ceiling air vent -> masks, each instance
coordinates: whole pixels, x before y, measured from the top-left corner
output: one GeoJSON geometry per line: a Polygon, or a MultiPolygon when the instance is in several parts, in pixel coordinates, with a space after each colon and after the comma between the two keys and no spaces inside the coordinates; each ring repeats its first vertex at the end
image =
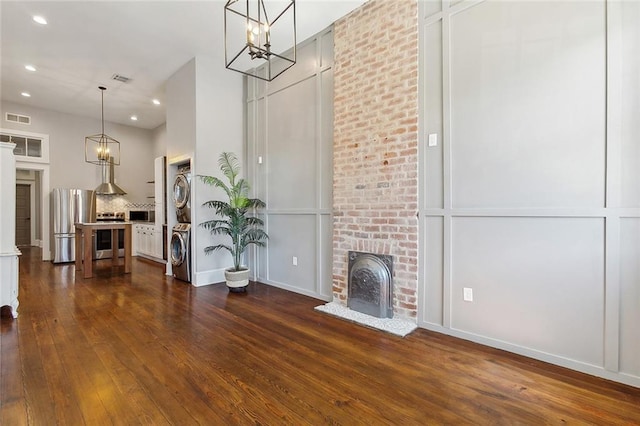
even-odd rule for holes
{"type": "Polygon", "coordinates": [[[118,81],[120,82],[127,83],[131,81],[131,78],[119,74],[115,74],[112,76],[112,80],[118,81]]]}
{"type": "Polygon", "coordinates": [[[31,117],[29,116],[21,115],[13,113],[6,113],[5,117],[6,121],[29,125],[31,124],[31,117]]]}

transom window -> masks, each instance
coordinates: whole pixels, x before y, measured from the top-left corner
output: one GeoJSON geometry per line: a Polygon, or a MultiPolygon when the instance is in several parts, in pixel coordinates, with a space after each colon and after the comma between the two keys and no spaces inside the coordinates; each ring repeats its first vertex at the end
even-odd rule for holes
{"type": "Polygon", "coordinates": [[[30,136],[24,136],[5,133],[0,133],[0,142],[8,142],[16,144],[13,152],[16,157],[16,160],[30,162],[48,162],[48,151],[46,145],[46,141],[42,138],[30,136]]]}

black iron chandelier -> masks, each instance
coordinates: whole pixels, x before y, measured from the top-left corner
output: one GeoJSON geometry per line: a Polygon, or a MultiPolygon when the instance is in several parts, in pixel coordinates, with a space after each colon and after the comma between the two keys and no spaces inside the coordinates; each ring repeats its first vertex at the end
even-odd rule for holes
{"type": "Polygon", "coordinates": [[[101,110],[102,114],[101,116],[102,130],[100,134],[85,136],[85,160],[86,162],[98,165],[106,165],[111,164],[116,165],[120,165],[120,142],[104,133],[104,92],[107,87],[100,86],[98,87],[101,91],[101,98],[102,106],[101,110]]]}
{"type": "Polygon", "coordinates": [[[270,82],[296,63],[296,31],[295,0],[228,0],[225,6],[225,19],[224,23],[225,39],[225,60],[226,68],[270,82]]]}

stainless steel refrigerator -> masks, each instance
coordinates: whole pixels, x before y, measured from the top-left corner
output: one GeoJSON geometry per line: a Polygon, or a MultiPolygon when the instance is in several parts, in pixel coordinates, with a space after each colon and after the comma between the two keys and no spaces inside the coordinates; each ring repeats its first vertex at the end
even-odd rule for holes
{"type": "Polygon", "coordinates": [[[74,224],[78,222],[95,222],[96,216],[96,203],[95,192],[91,190],[56,188],[52,190],[52,202],[53,234],[54,232],[53,244],[54,254],[52,263],[75,262],[75,228],[74,224]]]}

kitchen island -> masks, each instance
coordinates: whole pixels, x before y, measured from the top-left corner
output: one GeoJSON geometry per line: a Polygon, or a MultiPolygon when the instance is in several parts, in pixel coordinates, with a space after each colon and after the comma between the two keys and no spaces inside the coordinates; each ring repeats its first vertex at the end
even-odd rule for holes
{"type": "Polygon", "coordinates": [[[112,262],[113,266],[117,266],[119,262],[118,251],[119,241],[118,230],[124,229],[124,273],[131,273],[132,255],[132,224],[129,222],[117,222],[105,222],[75,223],[75,266],[76,271],[82,270],[84,279],[93,277],[93,236],[96,230],[111,230],[112,234],[112,262]]]}

